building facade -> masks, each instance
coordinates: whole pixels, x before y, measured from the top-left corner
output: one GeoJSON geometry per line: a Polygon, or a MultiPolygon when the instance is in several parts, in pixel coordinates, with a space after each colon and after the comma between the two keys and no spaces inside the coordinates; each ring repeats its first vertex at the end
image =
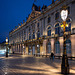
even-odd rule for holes
{"type": "Polygon", "coordinates": [[[54,3],[54,0],[52,0],[52,4],[47,7],[48,6],[44,5],[43,6],[40,11],[40,7],[36,6],[34,3],[32,7],[32,11],[31,13],[27,19],[27,21],[20,24],[22,25],[18,27],[14,30],[9,33],[9,44],[11,48],[11,50],[15,52],[16,53],[26,54],[31,55],[37,54],[44,55],[42,54],[46,55],[50,55],[52,51],[57,56],[62,56],[63,52],[63,30],[61,26],[63,24],[62,21],[60,13],[64,5],[65,6],[66,6],[67,11],[68,9],[68,17],[66,21],[66,22],[68,25],[68,27],[66,27],[66,32],[65,32],[67,36],[66,41],[66,51],[68,56],[70,56],[75,57],[75,0],[56,0],[54,3]]]}

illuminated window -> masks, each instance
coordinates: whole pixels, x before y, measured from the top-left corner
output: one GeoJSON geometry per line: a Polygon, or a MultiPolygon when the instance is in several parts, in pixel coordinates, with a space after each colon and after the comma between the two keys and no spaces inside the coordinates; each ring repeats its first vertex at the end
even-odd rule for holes
{"type": "Polygon", "coordinates": [[[58,22],[55,26],[55,34],[61,35],[60,34],[60,27],[58,22]]]}

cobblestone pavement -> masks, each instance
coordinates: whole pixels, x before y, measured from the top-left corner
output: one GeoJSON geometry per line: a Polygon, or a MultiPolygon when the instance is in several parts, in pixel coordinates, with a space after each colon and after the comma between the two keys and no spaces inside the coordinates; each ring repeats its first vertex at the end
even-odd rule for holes
{"type": "MultiPolygon", "coordinates": [[[[0,75],[62,75],[61,72],[61,59],[55,59],[54,61],[50,61],[50,59],[48,58],[42,57],[44,58],[40,57],[36,57],[30,56],[24,55],[26,56],[20,55],[11,55],[7,58],[4,56],[0,57],[0,75]]],[[[75,60],[69,60],[70,72],[70,74],[68,75],[75,75],[75,60]]]]}

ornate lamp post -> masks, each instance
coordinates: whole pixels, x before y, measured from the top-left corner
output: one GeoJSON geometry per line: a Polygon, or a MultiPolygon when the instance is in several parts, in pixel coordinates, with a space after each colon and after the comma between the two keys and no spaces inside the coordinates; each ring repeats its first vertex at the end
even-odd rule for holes
{"type": "Polygon", "coordinates": [[[8,42],[8,38],[6,36],[6,57],[8,57],[8,47],[7,49],[8,42]]]}
{"type": "Polygon", "coordinates": [[[63,49],[63,54],[61,67],[61,73],[66,74],[70,73],[69,72],[69,67],[67,55],[66,50],[66,36],[65,31],[67,23],[66,25],[66,19],[68,15],[68,11],[65,9],[61,11],[61,17],[63,21],[63,27],[62,25],[64,33],[63,38],[64,36],[63,49]]]}

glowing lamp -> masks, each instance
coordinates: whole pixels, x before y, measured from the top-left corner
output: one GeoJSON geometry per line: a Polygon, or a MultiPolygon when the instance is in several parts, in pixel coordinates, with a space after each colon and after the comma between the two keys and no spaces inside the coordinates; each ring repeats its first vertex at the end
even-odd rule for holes
{"type": "Polygon", "coordinates": [[[61,17],[63,21],[66,21],[66,19],[68,15],[68,10],[62,10],[61,13],[61,17]]]}
{"type": "Polygon", "coordinates": [[[8,38],[6,36],[6,42],[8,42],[8,38]]]}
{"type": "MultiPolygon", "coordinates": [[[[62,23],[61,27],[63,28],[64,26],[62,23]]],[[[66,23],[66,27],[69,27],[68,23],[67,25],[66,23]]]]}
{"type": "Polygon", "coordinates": [[[66,27],[69,27],[68,23],[67,25],[66,23],[66,27]]]}
{"type": "Polygon", "coordinates": [[[62,27],[64,27],[63,23],[61,26],[62,27]]]}

